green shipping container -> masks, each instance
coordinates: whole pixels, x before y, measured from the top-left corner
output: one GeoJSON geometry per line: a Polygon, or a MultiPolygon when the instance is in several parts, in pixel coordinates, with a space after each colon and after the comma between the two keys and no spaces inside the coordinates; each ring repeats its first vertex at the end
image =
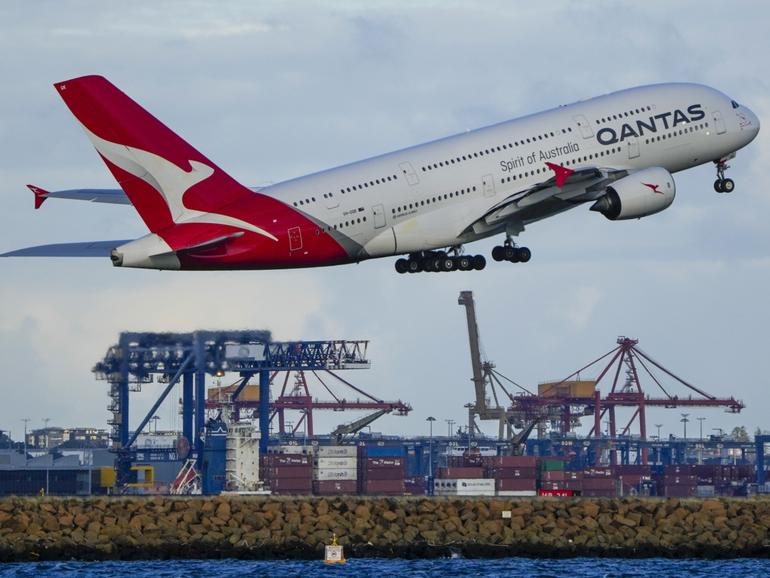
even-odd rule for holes
{"type": "Polygon", "coordinates": [[[555,459],[549,460],[547,459],[540,462],[540,466],[541,470],[546,471],[560,471],[564,470],[564,461],[555,459]]]}

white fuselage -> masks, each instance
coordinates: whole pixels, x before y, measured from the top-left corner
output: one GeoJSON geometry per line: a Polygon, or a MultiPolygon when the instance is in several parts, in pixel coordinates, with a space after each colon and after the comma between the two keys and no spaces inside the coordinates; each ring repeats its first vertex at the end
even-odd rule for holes
{"type": "MultiPolygon", "coordinates": [[[[504,231],[506,224],[479,231],[467,227],[505,198],[553,177],[546,161],[574,169],[593,167],[632,171],[659,165],[672,173],[726,157],[756,137],[759,124],[753,113],[716,90],[702,85],[681,83],[652,85],[624,90],[423,144],[273,185],[260,191],[293,206],[352,245],[361,248],[360,255],[364,258],[453,246],[504,231]]],[[[541,219],[575,205],[562,205],[520,214],[521,225],[541,219]]]]}

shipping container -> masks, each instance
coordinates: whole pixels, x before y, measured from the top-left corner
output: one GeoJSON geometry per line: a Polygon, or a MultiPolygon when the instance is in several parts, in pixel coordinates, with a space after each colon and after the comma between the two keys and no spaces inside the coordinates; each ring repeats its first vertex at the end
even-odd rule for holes
{"type": "Polygon", "coordinates": [[[651,476],[651,466],[647,465],[616,465],[611,468],[615,476],[625,476],[630,475],[647,476],[651,476]]]}
{"type": "Polygon", "coordinates": [[[546,481],[563,481],[566,479],[566,475],[564,471],[542,471],[540,477],[541,480],[546,481]]]}
{"type": "Polygon", "coordinates": [[[484,469],[481,467],[451,467],[447,468],[441,466],[438,470],[436,477],[439,478],[455,479],[460,478],[474,478],[478,479],[484,477],[484,469]]]}
{"type": "Polygon", "coordinates": [[[584,488],[581,492],[581,497],[616,497],[616,490],[588,489],[584,488]]]}
{"type": "Polygon", "coordinates": [[[696,488],[696,496],[701,498],[710,497],[714,497],[716,494],[714,485],[697,485],[696,488]]]}
{"type": "Polygon", "coordinates": [[[376,495],[380,494],[385,495],[403,495],[405,491],[404,479],[399,480],[367,480],[360,485],[361,491],[362,493],[370,495],[376,495]]]}
{"type": "Polygon", "coordinates": [[[434,495],[495,495],[495,485],[496,481],[491,479],[438,479],[434,481],[434,495]]]}
{"type": "Polygon", "coordinates": [[[390,468],[377,468],[373,470],[362,470],[360,473],[360,478],[364,480],[391,480],[404,479],[405,477],[403,467],[392,467],[390,468]]]}
{"type": "Polygon", "coordinates": [[[320,458],[343,457],[356,458],[358,454],[358,446],[318,446],[317,448],[316,455],[320,458]]]}
{"type": "Polygon", "coordinates": [[[490,468],[537,468],[537,457],[533,456],[485,456],[481,458],[483,466],[490,468]]]}
{"type": "Polygon", "coordinates": [[[426,491],[426,479],[422,477],[404,478],[404,487],[405,493],[412,495],[425,495],[426,491]]]}
{"type": "Polygon", "coordinates": [[[545,489],[541,488],[538,492],[538,495],[542,496],[551,497],[571,497],[575,494],[573,491],[564,489],[545,489]]]}
{"type": "Polygon", "coordinates": [[[319,457],[315,459],[315,465],[318,469],[341,468],[356,468],[358,462],[356,457],[319,457]]]}
{"type": "Polygon", "coordinates": [[[314,494],[321,495],[353,494],[357,493],[358,489],[357,480],[315,480],[312,485],[314,494]]]}
{"type": "Polygon", "coordinates": [[[286,491],[297,492],[303,492],[310,493],[312,490],[312,479],[308,478],[307,479],[295,478],[277,478],[268,481],[270,487],[273,492],[282,492],[286,491]]]}
{"type": "Polygon", "coordinates": [[[596,467],[591,468],[587,468],[583,470],[583,478],[614,478],[612,468],[596,467]]]}
{"type": "Polygon", "coordinates": [[[691,464],[675,464],[673,465],[666,465],[664,468],[664,475],[669,476],[693,476],[697,475],[697,465],[691,464]]]}
{"type": "Polygon", "coordinates": [[[695,475],[682,475],[678,476],[672,475],[665,475],[662,479],[663,485],[668,486],[696,486],[698,483],[698,477],[695,475]]]}
{"type": "Polygon", "coordinates": [[[308,446],[296,445],[280,445],[278,446],[268,447],[268,454],[292,454],[296,455],[301,454],[311,455],[315,452],[313,446],[307,445],[308,446]]]}
{"type": "Polygon", "coordinates": [[[496,493],[497,496],[502,497],[533,497],[537,496],[537,490],[498,490],[496,493]]]}
{"type": "Polygon", "coordinates": [[[336,468],[332,469],[313,469],[313,479],[316,480],[326,481],[331,480],[357,480],[357,468],[336,468]]]}
{"type": "Polygon", "coordinates": [[[275,467],[264,467],[260,469],[260,476],[264,479],[287,478],[303,478],[310,479],[312,478],[313,470],[312,466],[277,466],[275,467]]]}
{"type": "Polygon", "coordinates": [[[616,480],[612,478],[596,478],[584,477],[582,481],[582,487],[584,491],[589,490],[610,490],[614,492],[616,488],[616,480]]]}
{"type": "Polygon", "coordinates": [[[405,457],[405,448],[402,446],[364,446],[363,449],[362,455],[369,458],[376,457],[405,457]]]}
{"type": "Polygon", "coordinates": [[[381,468],[404,467],[404,459],[399,457],[376,457],[374,458],[367,458],[359,462],[362,464],[362,469],[371,470],[381,468]]]}
{"type": "Polygon", "coordinates": [[[312,464],[310,455],[291,454],[279,453],[273,453],[260,456],[260,460],[261,464],[272,467],[277,466],[301,466],[305,465],[310,466],[312,464]]]}
{"type": "Polygon", "coordinates": [[[502,478],[531,478],[533,479],[537,477],[538,470],[535,468],[511,467],[495,467],[491,468],[487,468],[487,477],[502,478]]]}
{"type": "Polygon", "coordinates": [[[596,381],[586,380],[577,380],[573,381],[566,381],[542,383],[538,385],[538,395],[541,397],[556,397],[579,398],[593,398],[596,385],[596,381]]]}
{"type": "Polygon", "coordinates": [[[516,478],[497,478],[495,481],[495,488],[499,491],[520,491],[529,490],[534,491],[537,487],[537,481],[533,478],[528,479],[516,478]]]}
{"type": "Polygon", "coordinates": [[[565,464],[563,460],[558,459],[546,458],[542,458],[539,462],[539,466],[542,471],[559,471],[565,469],[565,464]]]}
{"type": "Polygon", "coordinates": [[[681,485],[667,486],[664,485],[662,495],[666,497],[677,497],[681,498],[690,497],[694,497],[696,494],[696,486],[685,486],[681,485]]]}
{"type": "Polygon", "coordinates": [[[565,480],[582,480],[584,476],[583,472],[581,471],[573,471],[569,470],[571,471],[565,471],[565,480]]]}

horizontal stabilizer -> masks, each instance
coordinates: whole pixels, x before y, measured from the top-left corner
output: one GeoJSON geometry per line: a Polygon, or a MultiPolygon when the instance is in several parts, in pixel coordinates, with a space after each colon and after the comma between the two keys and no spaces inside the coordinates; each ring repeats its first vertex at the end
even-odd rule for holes
{"type": "Polygon", "coordinates": [[[115,248],[131,241],[131,239],[126,240],[117,240],[69,243],[54,244],[31,247],[16,250],[6,253],[0,255],[0,257],[109,257],[112,250],[115,248]]]}
{"type": "Polygon", "coordinates": [[[124,191],[121,189],[73,189],[57,191],[48,191],[33,185],[27,185],[30,190],[35,194],[35,209],[39,208],[47,198],[52,198],[78,200],[101,203],[119,204],[130,205],[131,203],[124,191]]]}

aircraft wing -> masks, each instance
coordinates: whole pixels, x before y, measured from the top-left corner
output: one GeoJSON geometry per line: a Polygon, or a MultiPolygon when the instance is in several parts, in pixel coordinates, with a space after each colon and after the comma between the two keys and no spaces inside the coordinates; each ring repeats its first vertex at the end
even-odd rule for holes
{"type": "Polygon", "coordinates": [[[35,199],[35,208],[38,209],[47,199],[52,198],[70,199],[93,202],[131,205],[130,201],[122,189],[73,189],[57,191],[49,191],[30,184],[26,186],[33,192],[35,199]]]}
{"type": "Polygon", "coordinates": [[[522,231],[524,224],[567,209],[577,204],[597,199],[603,194],[608,184],[627,175],[628,171],[595,167],[582,167],[573,170],[549,163],[545,163],[555,172],[551,178],[510,195],[492,207],[466,229],[480,233],[510,222],[518,222],[522,231]]]}
{"type": "Polygon", "coordinates": [[[0,257],[109,257],[113,249],[131,241],[131,239],[126,240],[117,240],[54,244],[44,245],[24,248],[8,252],[0,255],[0,257]]]}

